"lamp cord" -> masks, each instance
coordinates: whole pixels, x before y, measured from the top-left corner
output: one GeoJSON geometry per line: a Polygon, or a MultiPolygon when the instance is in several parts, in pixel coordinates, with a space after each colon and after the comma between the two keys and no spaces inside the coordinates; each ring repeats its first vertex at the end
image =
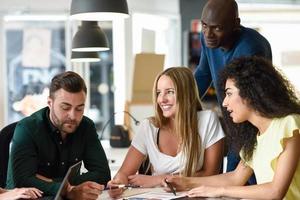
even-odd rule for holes
{"type": "Polygon", "coordinates": [[[105,130],[110,123],[114,116],[119,113],[122,112],[129,115],[131,118],[132,119],[134,120],[135,125],[139,125],[140,124],[140,120],[139,122],[134,116],[127,111],[119,111],[121,112],[116,112],[111,115],[111,116],[105,124],[102,129],[101,133],[99,137],[99,138],[101,141],[105,130]]]}

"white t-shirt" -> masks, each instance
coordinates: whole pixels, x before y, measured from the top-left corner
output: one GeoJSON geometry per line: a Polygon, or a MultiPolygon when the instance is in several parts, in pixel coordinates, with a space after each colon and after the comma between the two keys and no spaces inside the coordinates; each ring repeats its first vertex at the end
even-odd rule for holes
{"type": "MultiPolygon", "coordinates": [[[[152,124],[148,119],[144,119],[140,125],[138,130],[133,139],[131,145],[143,154],[148,156],[153,168],[153,175],[167,174],[178,173],[183,171],[185,165],[186,159],[185,159],[182,151],[178,153],[175,157],[167,155],[159,151],[157,144],[157,134],[159,129],[152,124]]],[[[202,143],[201,148],[201,154],[200,156],[197,170],[199,170],[203,167],[204,153],[205,149],[209,147],[224,137],[225,137],[220,123],[218,117],[215,112],[208,110],[198,112],[198,131],[200,135],[202,143]]]]}

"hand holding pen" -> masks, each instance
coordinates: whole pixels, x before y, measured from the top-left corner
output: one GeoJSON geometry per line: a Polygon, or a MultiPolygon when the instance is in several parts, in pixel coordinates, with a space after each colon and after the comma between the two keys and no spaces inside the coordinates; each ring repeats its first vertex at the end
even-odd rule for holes
{"type": "Polygon", "coordinates": [[[106,190],[108,190],[109,196],[113,198],[119,197],[124,191],[126,189],[135,188],[140,186],[137,186],[132,184],[128,184],[128,182],[127,177],[120,173],[119,173],[113,178],[115,179],[110,180],[107,185],[105,189],[106,190]]]}
{"type": "MultiPolygon", "coordinates": [[[[193,187],[191,181],[190,177],[186,177],[179,175],[167,175],[165,179],[166,179],[168,183],[170,183],[173,187],[176,192],[181,191],[187,191],[191,189],[193,187]]],[[[167,186],[167,183],[166,184],[164,180],[163,182],[163,186],[167,186]]],[[[172,189],[167,189],[167,191],[170,191],[172,189]]]]}
{"type": "Polygon", "coordinates": [[[124,185],[122,184],[126,182],[118,179],[112,179],[114,180],[110,180],[105,188],[105,190],[107,190],[109,195],[111,198],[115,198],[119,197],[123,193],[126,188],[119,187],[119,185],[124,185]]]}
{"type": "Polygon", "coordinates": [[[167,185],[168,187],[175,196],[176,196],[176,188],[174,187],[173,186],[170,182],[169,183],[166,177],[164,180],[164,181],[167,185]]]}

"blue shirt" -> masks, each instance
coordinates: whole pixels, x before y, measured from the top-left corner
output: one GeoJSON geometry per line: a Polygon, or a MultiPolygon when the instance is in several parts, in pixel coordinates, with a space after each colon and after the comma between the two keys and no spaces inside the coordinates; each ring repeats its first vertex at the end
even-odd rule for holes
{"type": "MultiPolygon", "coordinates": [[[[226,65],[234,59],[243,56],[251,56],[253,55],[262,56],[268,59],[272,60],[272,56],[271,47],[268,41],[259,33],[255,30],[241,26],[241,31],[231,49],[226,51],[220,48],[209,48],[205,45],[203,33],[202,32],[200,36],[201,42],[202,47],[200,60],[194,75],[196,79],[199,91],[200,98],[202,97],[212,82],[216,89],[218,97],[219,96],[217,86],[218,76],[219,71],[223,69],[226,65]]],[[[219,97],[218,98],[220,103],[219,97]]]]}

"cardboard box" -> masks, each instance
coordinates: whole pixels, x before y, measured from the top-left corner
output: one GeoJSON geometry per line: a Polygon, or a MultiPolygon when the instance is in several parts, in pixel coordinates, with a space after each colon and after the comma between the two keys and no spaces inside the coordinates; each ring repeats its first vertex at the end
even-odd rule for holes
{"type": "Polygon", "coordinates": [[[160,73],[164,68],[164,59],[166,57],[162,54],[144,53],[140,53],[142,54],[136,54],[134,65],[133,87],[131,103],[152,103],[152,90],[155,79],[159,72],[160,73]]]}

